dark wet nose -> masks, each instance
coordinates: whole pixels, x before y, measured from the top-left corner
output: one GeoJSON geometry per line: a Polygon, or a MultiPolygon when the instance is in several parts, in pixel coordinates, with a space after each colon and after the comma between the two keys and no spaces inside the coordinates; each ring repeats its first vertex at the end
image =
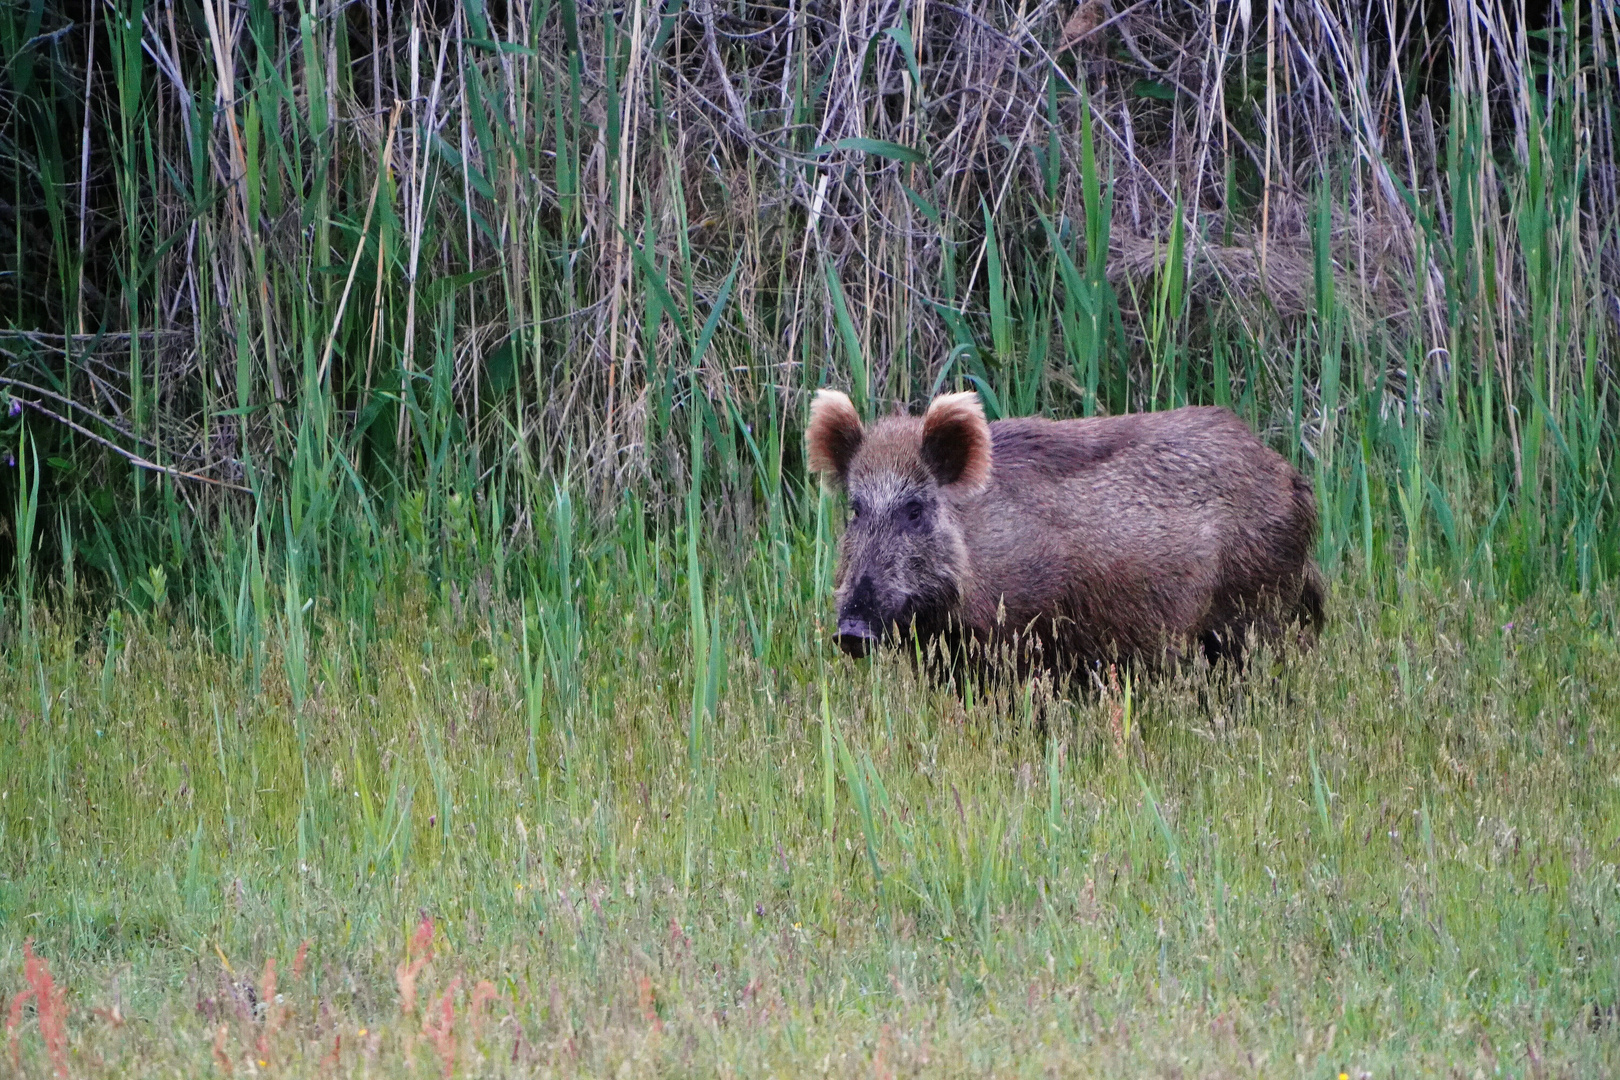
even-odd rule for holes
{"type": "Polygon", "coordinates": [[[856,617],[844,617],[838,624],[836,639],[838,644],[844,653],[855,658],[865,657],[877,641],[877,635],[866,620],[856,617]]]}

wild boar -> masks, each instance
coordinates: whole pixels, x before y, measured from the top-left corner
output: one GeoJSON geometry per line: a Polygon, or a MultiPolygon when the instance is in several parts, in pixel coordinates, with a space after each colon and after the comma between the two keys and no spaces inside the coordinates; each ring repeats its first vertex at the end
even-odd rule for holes
{"type": "Polygon", "coordinates": [[[1296,623],[1308,640],[1324,622],[1324,588],[1311,554],[1317,532],[1317,511],[1310,482],[1227,409],[1210,407],[1061,421],[1026,417],[988,423],[976,393],[936,396],[922,417],[893,415],[864,426],[846,394],[822,389],[813,402],[807,435],[809,467],[848,494],[850,517],[842,539],[836,580],[837,642],[848,655],[863,656],[880,641],[944,642],[946,656],[989,655],[1010,646],[1022,671],[1045,670],[1065,678],[1110,661],[1158,668],[1202,652],[1212,661],[1241,657],[1251,630],[1275,640],[1296,623]]]}

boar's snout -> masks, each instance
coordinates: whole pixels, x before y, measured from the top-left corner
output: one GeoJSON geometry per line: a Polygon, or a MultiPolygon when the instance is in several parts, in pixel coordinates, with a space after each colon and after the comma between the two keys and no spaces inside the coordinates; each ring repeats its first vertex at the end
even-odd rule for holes
{"type": "Polygon", "coordinates": [[[840,619],[837,631],[837,643],[845,654],[856,659],[864,658],[877,643],[878,637],[867,620],[857,617],[850,616],[840,619]]]}
{"type": "Polygon", "coordinates": [[[870,577],[863,574],[850,593],[839,614],[836,639],[843,652],[854,658],[861,658],[867,655],[879,640],[878,629],[874,627],[876,602],[876,590],[870,577]]]}

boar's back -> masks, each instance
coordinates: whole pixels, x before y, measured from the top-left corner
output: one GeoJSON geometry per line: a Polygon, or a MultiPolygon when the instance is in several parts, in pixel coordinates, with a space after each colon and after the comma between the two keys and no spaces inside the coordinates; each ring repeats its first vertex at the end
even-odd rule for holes
{"type": "Polygon", "coordinates": [[[1059,421],[1023,417],[991,424],[993,455],[989,489],[961,505],[976,572],[962,614],[979,633],[1058,617],[1067,628],[1046,627],[1056,646],[1083,661],[1110,652],[1151,653],[1159,642],[1241,627],[1265,595],[1293,603],[1317,528],[1308,482],[1226,408],[1191,407],[1166,412],[1059,421]]]}

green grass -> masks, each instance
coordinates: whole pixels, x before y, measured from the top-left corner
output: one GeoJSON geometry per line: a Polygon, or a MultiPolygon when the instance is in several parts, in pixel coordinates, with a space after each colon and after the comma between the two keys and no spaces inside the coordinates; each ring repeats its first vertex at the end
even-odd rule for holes
{"type": "MultiPolygon", "coordinates": [[[[806,543],[783,552],[793,572],[773,588],[766,566],[722,574],[708,604],[714,675],[692,655],[685,574],[625,542],[577,556],[580,647],[565,679],[533,673],[559,638],[519,608],[473,589],[431,601],[414,586],[383,590],[368,640],[323,602],[310,612],[309,689],[300,713],[277,640],[258,671],[162,619],[126,621],[116,632],[69,614],[35,616],[51,718],[38,719],[39,686],[22,663],[5,667],[0,708],[29,722],[0,724],[0,994],[24,990],[22,944],[30,938],[66,994],[67,1063],[72,1075],[194,1075],[235,1072],[302,1075],[336,1074],[1025,1075],[1595,1075],[1620,1063],[1620,937],[1617,597],[1608,593],[1512,608],[1418,577],[1389,605],[1340,589],[1321,646],[1233,686],[1196,674],[1057,705],[1045,741],[1017,705],[967,707],[891,658],[864,667],[827,653],[806,543]],[[423,916],[432,921],[432,956],[406,1009],[398,979],[423,916]],[[247,994],[275,960],[276,1005],[256,1013],[247,994]],[[432,1035],[452,1021],[449,1066],[432,1035]]],[[[25,1008],[16,1038],[25,1076],[51,1072],[36,1018],[25,1008]]]]}

